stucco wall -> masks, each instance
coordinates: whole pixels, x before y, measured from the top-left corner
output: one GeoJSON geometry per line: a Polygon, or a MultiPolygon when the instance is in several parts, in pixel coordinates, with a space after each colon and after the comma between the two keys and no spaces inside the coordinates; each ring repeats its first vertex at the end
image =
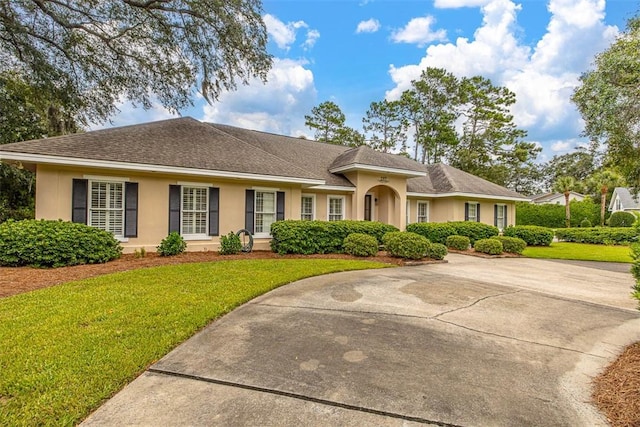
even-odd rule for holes
{"type": "Polygon", "coordinates": [[[464,198],[459,197],[453,198],[422,198],[410,197],[409,202],[410,210],[409,214],[410,222],[412,223],[417,221],[417,201],[429,201],[429,222],[465,221],[465,203],[468,202],[480,203],[480,222],[494,226],[494,206],[498,204],[507,205],[507,225],[515,225],[515,202],[503,201],[499,200],[464,198]]]}

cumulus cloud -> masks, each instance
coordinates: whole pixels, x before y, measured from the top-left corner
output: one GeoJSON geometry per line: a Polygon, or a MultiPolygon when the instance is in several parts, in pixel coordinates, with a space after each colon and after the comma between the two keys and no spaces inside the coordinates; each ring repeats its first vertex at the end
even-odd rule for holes
{"type": "Polygon", "coordinates": [[[398,29],[393,32],[391,36],[391,40],[396,43],[405,43],[416,44],[421,47],[434,41],[442,41],[447,39],[446,30],[440,29],[433,32],[431,28],[436,19],[431,16],[412,18],[404,28],[398,29]]]}
{"type": "Polygon", "coordinates": [[[372,33],[377,32],[380,28],[380,23],[377,19],[371,18],[371,19],[364,21],[359,22],[356,29],[356,33],[372,33]]]}
{"type": "Polygon", "coordinates": [[[270,14],[263,15],[263,20],[266,26],[268,35],[272,41],[274,41],[279,48],[285,50],[289,50],[291,46],[296,41],[298,29],[306,29],[306,38],[302,45],[305,49],[313,47],[316,41],[320,37],[320,33],[314,29],[310,29],[307,23],[301,20],[284,23],[276,17],[270,14]]]}
{"type": "Polygon", "coordinates": [[[307,33],[306,38],[304,44],[303,42],[303,47],[304,49],[308,49],[312,48],[315,44],[320,35],[319,31],[312,29],[311,29],[307,31],[307,33]]]}

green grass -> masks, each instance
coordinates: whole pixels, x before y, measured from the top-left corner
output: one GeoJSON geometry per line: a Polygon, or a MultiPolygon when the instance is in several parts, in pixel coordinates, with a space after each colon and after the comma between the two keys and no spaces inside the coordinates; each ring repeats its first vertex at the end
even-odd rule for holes
{"type": "Polygon", "coordinates": [[[65,284],[0,300],[0,425],[75,425],[149,366],[210,322],[245,302],[281,285],[303,278],[332,272],[382,267],[387,265],[365,261],[329,259],[291,259],[287,260],[250,260],[174,265],[118,273],[65,284]]]}
{"type": "Polygon", "coordinates": [[[581,260],[596,261],[602,261],[626,263],[631,263],[630,248],[627,246],[614,245],[616,246],[588,244],[567,242],[556,242],[547,247],[528,247],[524,250],[523,255],[530,258],[551,259],[581,260]]]}

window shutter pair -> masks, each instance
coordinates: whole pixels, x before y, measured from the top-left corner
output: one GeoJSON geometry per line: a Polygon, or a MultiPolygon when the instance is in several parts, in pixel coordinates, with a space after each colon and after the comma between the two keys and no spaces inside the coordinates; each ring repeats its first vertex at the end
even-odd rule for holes
{"type": "MultiPolygon", "coordinates": [[[[169,233],[174,232],[180,233],[180,228],[181,220],[180,216],[181,208],[181,185],[169,185],[169,233]]],[[[211,187],[209,189],[209,227],[208,234],[211,236],[219,236],[219,188],[211,187]]]]}
{"type": "MultiPolygon", "coordinates": [[[[494,205],[494,226],[498,226],[498,211],[499,205],[495,204],[497,205],[494,205]]],[[[508,224],[507,207],[505,204],[504,209],[504,226],[507,226],[508,224]]]]}
{"type": "MultiPolygon", "coordinates": [[[[125,190],[124,200],[125,212],[125,220],[124,237],[137,237],[138,217],[138,183],[132,182],[125,182],[124,188],[125,190]]],[[[72,222],[87,224],[88,220],[88,203],[89,191],[87,179],[73,179],[72,184],[72,222]]]]}
{"type": "MultiPolygon", "coordinates": [[[[245,195],[245,229],[254,235],[255,223],[255,190],[247,189],[245,195]]],[[[276,219],[277,221],[285,219],[285,193],[280,191],[276,193],[276,219]]]]}
{"type": "MultiPolygon", "coordinates": [[[[476,222],[480,222],[480,204],[478,203],[474,203],[476,206],[476,222]]],[[[465,205],[465,221],[469,221],[469,207],[470,203],[466,202],[465,205]]]]}

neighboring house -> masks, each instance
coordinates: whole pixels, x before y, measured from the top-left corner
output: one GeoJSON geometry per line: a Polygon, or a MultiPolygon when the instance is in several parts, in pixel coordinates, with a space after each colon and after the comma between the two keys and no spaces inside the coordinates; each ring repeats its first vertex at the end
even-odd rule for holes
{"type": "Polygon", "coordinates": [[[84,223],[112,232],[128,251],[142,247],[152,251],[169,232],[177,231],[187,240],[189,250],[216,250],[219,246],[219,235],[245,228],[254,234],[257,249],[268,249],[270,226],[275,220],[290,219],[319,220],[374,220],[392,224],[402,230],[410,222],[478,221],[503,228],[515,222],[515,202],[527,199],[505,188],[443,164],[425,166],[402,156],[377,152],[366,146],[352,148],[222,125],[203,123],[191,118],[179,118],[155,122],[10,144],[0,146],[0,161],[19,163],[36,172],[36,218],[69,220],[84,223]]]}
{"type": "Polygon", "coordinates": [[[640,212],[640,203],[637,194],[633,195],[629,189],[624,187],[616,187],[613,192],[609,207],[609,212],[628,211],[635,211],[640,212]]]}
{"type": "MultiPolygon", "coordinates": [[[[532,196],[530,199],[531,203],[538,204],[556,204],[564,206],[566,202],[565,198],[564,193],[545,193],[540,195],[532,196]]],[[[583,201],[585,197],[583,194],[577,192],[571,191],[569,197],[569,201],[583,201]]]]}

